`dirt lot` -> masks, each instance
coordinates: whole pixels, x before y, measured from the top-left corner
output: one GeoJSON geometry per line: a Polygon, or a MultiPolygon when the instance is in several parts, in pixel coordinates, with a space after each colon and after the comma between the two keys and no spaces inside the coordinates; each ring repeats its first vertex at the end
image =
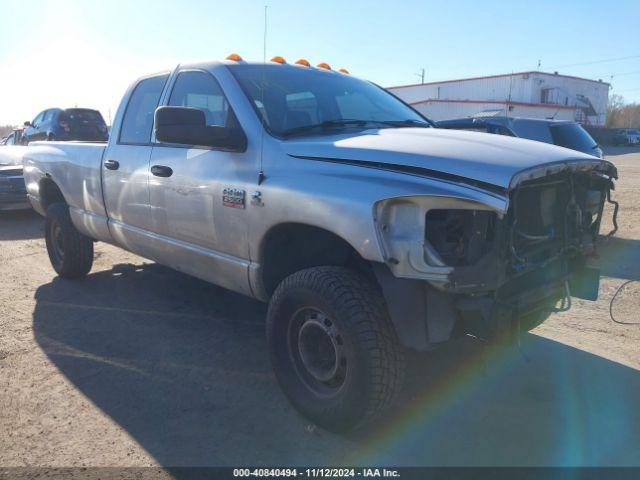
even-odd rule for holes
{"type": "Polygon", "coordinates": [[[285,465],[289,464],[486,465],[640,465],[640,326],[621,326],[609,320],[608,307],[616,288],[628,279],[640,279],[640,150],[624,148],[608,151],[608,158],[618,165],[621,178],[614,196],[621,202],[620,231],[602,252],[601,265],[604,276],[598,302],[578,301],[571,312],[553,315],[542,327],[523,337],[521,348],[485,348],[471,340],[458,341],[413,363],[405,396],[387,421],[365,432],[341,438],[312,427],[293,411],[279,390],[269,367],[263,331],[264,306],[101,243],[92,273],[82,282],[56,279],[45,252],[41,218],[32,213],[0,214],[0,466],[285,465]]]}

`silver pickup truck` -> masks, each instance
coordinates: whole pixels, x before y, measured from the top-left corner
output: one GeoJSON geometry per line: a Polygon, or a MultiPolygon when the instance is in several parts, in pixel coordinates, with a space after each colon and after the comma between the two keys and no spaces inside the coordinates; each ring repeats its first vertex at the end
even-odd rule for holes
{"type": "Polygon", "coordinates": [[[267,336],[274,371],[285,394],[299,411],[328,430],[347,430],[371,421],[389,406],[401,387],[406,349],[425,351],[462,334],[488,339],[508,339],[541,323],[552,311],[569,307],[571,296],[596,299],[600,273],[586,264],[595,249],[604,207],[617,174],[613,165],[596,157],[552,145],[497,135],[436,129],[424,117],[380,87],[322,65],[316,69],[304,61],[252,63],[235,56],[221,62],[187,64],[137,80],[126,93],[117,112],[108,144],[47,142],[31,144],[24,155],[25,181],[32,206],[46,218],[46,244],[53,267],[62,278],[86,276],[92,265],[94,241],[107,242],[167,266],[268,303],[267,336]]]}

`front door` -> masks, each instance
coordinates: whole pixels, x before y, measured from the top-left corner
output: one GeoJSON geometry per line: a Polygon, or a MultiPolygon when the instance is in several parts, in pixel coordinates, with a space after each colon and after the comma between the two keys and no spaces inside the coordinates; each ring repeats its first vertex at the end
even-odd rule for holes
{"type": "Polygon", "coordinates": [[[104,155],[102,169],[104,194],[110,229],[114,240],[129,250],[141,253],[145,251],[146,239],[151,226],[148,183],[149,179],[149,163],[152,149],[151,140],[154,113],[166,82],[168,75],[161,75],[143,79],[135,86],[126,106],[119,125],[114,126],[114,132],[119,132],[119,137],[110,140],[109,145],[104,155]]]}
{"type": "MultiPolygon", "coordinates": [[[[248,159],[246,153],[203,148],[155,143],[150,163],[149,194],[151,209],[151,230],[163,238],[163,247],[155,255],[162,262],[177,269],[235,290],[246,291],[249,260],[247,232],[246,190],[255,184],[256,174],[253,162],[248,159]]],[[[167,103],[172,106],[184,106],[203,110],[208,125],[229,126],[237,121],[220,85],[211,73],[199,70],[186,70],[178,73],[167,103]]]]}

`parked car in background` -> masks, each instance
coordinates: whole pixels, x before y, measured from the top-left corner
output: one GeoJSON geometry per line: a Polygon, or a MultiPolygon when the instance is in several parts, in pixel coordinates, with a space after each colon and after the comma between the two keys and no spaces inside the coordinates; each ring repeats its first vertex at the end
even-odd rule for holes
{"type": "Polygon", "coordinates": [[[438,128],[479,131],[523,138],[553,144],[603,158],[603,152],[597,143],[581,125],[575,122],[558,120],[537,119],[510,117],[472,117],[467,118],[448,120],[436,122],[438,128]]]}
{"type": "MultiPolygon", "coordinates": [[[[0,149],[0,211],[7,210],[30,209],[31,205],[28,199],[23,175],[22,156],[26,147],[19,145],[7,144],[0,149]]],[[[12,139],[12,135],[17,132],[14,130],[5,140],[12,139]]]]}
{"type": "Polygon", "coordinates": [[[75,140],[80,141],[92,141],[103,142],[107,140],[108,136],[107,126],[100,112],[96,110],[81,108],[62,109],[52,108],[43,111],[32,120],[24,123],[23,144],[38,140],[54,141],[52,140],[65,141],[75,140]]]}
{"type": "Polygon", "coordinates": [[[28,201],[23,174],[23,167],[19,165],[0,165],[0,210],[10,210],[31,209],[30,201],[28,201]]]}
{"type": "Polygon", "coordinates": [[[640,145],[640,129],[618,129],[615,133],[613,139],[614,145],[623,145],[627,146],[634,145],[640,145]]]}
{"type": "Polygon", "coordinates": [[[13,130],[7,137],[3,138],[0,142],[0,146],[15,145],[21,145],[22,141],[23,128],[19,128],[13,130]]]}

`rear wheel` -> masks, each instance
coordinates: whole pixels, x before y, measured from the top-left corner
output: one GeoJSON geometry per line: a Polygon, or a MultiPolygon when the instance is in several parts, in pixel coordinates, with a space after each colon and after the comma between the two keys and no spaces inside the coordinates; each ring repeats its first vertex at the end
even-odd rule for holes
{"type": "Polygon", "coordinates": [[[341,267],[315,267],[298,272],[285,279],[278,287],[270,303],[267,321],[267,334],[273,368],[283,390],[296,409],[319,425],[333,431],[346,431],[370,422],[392,404],[401,387],[404,371],[404,359],[380,292],[373,284],[359,274],[341,267]]]}
{"type": "Polygon", "coordinates": [[[48,254],[53,267],[60,277],[67,278],[76,278],[84,276],[89,272],[92,266],[94,253],[93,246],[93,240],[77,231],[70,218],[68,206],[62,203],[55,203],[47,207],[45,223],[45,238],[48,254]]]}

